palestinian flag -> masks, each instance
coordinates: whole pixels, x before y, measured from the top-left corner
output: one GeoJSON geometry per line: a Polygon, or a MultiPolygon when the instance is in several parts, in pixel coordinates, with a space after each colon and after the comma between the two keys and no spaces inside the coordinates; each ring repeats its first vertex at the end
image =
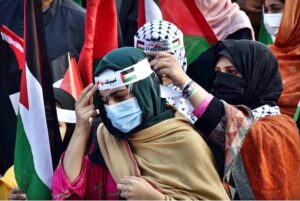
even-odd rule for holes
{"type": "Polygon", "coordinates": [[[145,22],[156,19],[161,19],[161,15],[164,20],[169,21],[176,25],[184,34],[184,42],[188,65],[190,65],[205,51],[212,45],[218,41],[216,36],[193,0],[161,0],[157,1],[151,0],[139,0],[138,25],[140,28],[145,22]],[[162,15],[160,13],[159,8],[160,8],[162,15]]]}
{"type": "Polygon", "coordinates": [[[24,65],[24,55],[23,44],[24,42],[22,38],[21,38],[4,25],[2,25],[1,28],[0,33],[1,31],[1,37],[3,41],[7,42],[9,46],[15,55],[18,63],[19,70],[16,70],[16,71],[5,76],[3,79],[5,78],[4,84],[9,97],[14,109],[16,115],[18,113],[19,95],[20,97],[19,89],[19,85],[15,83],[17,81],[15,80],[20,80],[20,71],[21,69],[24,65]]]}
{"type": "Polygon", "coordinates": [[[103,56],[112,50],[118,48],[118,24],[117,13],[116,9],[115,0],[87,0],[87,6],[85,24],[85,41],[79,59],[78,66],[79,70],[84,86],[86,86],[93,82],[93,66],[97,64],[103,56]]]}
{"type": "Polygon", "coordinates": [[[129,68],[131,69],[128,69],[124,71],[121,72],[121,78],[124,84],[125,84],[135,79],[137,79],[137,76],[134,70],[134,68],[129,68]]]}
{"type": "Polygon", "coordinates": [[[76,60],[74,56],[70,53],[70,52],[65,55],[67,58],[66,57],[67,65],[68,65],[64,77],[53,84],[54,87],[62,89],[73,96],[76,101],[79,98],[80,94],[83,89],[83,86],[79,72],[76,60]]]}
{"type": "MultiPolygon", "coordinates": [[[[50,135],[56,133],[56,137],[60,137],[58,132],[57,119],[56,120],[56,126],[46,121],[46,114],[53,108],[55,112],[54,99],[49,99],[53,93],[52,84],[49,79],[49,74],[50,68],[45,50],[45,41],[43,29],[41,0],[25,0],[24,5],[24,48],[22,72],[20,89],[19,112],[17,118],[17,133],[15,151],[15,173],[17,182],[20,189],[26,193],[28,199],[51,199],[51,187],[53,171],[53,166],[50,148],[49,136],[52,140],[54,137],[50,135]],[[52,101],[52,105],[48,104],[52,101]]],[[[61,149],[57,145],[55,149],[61,149]]]]}

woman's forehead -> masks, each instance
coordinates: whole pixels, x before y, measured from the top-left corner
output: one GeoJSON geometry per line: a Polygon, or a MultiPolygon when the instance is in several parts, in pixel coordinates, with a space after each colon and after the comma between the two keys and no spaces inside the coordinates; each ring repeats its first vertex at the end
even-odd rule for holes
{"type": "Polygon", "coordinates": [[[126,86],[122,86],[122,87],[115,88],[113,89],[99,90],[100,95],[106,97],[104,96],[109,96],[111,94],[116,92],[121,91],[127,90],[127,87],[126,86]]]}

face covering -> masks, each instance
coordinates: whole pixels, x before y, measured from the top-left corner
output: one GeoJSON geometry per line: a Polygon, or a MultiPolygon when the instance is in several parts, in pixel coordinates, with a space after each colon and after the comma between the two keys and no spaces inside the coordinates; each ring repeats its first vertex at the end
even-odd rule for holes
{"type": "Polygon", "coordinates": [[[215,97],[226,101],[227,102],[231,104],[241,104],[241,102],[243,95],[244,90],[245,82],[243,78],[232,75],[231,74],[218,72],[215,79],[213,83],[213,88],[212,86],[211,92],[215,97]]]}
{"type": "Polygon", "coordinates": [[[281,21],[282,17],[282,13],[270,14],[265,14],[264,12],[264,24],[267,31],[272,37],[273,41],[274,41],[277,35],[281,21]]]}
{"type": "Polygon", "coordinates": [[[141,124],[142,120],[142,112],[140,108],[136,98],[131,98],[131,99],[112,105],[104,105],[105,108],[107,113],[107,117],[111,120],[113,126],[118,129],[124,133],[127,133],[135,128],[141,124]]]}

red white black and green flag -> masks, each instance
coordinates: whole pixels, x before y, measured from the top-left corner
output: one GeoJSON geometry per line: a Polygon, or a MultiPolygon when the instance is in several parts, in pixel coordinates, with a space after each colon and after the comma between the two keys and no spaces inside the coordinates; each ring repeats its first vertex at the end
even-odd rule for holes
{"type": "Polygon", "coordinates": [[[146,22],[156,19],[162,19],[173,23],[183,32],[184,36],[184,42],[188,65],[192,64],[198,57],[212,45],[216,43],[218,40],[216,36],[210,26],[207,22],[205,18],[193,0],[139,0],[138,23],[138,27],[140,27],[146,22]],[[177,11],[180,9],[180,12],[177,11]]]}
{"type": "MultiPolygon", "coordinates": [[[[16,179],[19,187],[22,191],[26,193],[28,199],[51,199],[51,183],[53,172],[53,166],[56,166],[60,148],[60,144],[53,144],[61,142],[59,133],[57,121],[53,91],[50,73],[50,68],[47,56],[43,28],[41,2],[40,0],[25,0],[24,5],[24,37],[23,54],[18,55],[24,61],[20,67],[22,71],[20,88],[19,111],[17,118],[17,129],[14,166],[16,179]],[[50,145],[55,147],[56,151],[51,154],[49,137],[55,143],[50,145]]],[[[23,46],[15,41],[11,43],[18,47],[23,46]]]]}

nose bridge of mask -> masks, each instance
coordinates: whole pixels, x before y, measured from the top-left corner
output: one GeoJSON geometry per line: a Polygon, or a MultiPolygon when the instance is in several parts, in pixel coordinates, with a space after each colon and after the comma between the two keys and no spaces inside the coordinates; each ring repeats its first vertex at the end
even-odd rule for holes
{"type": "Polygon", "coordinates": [[[107,112],[107,116],[111,121],[112,125],[116,128],[125,133],[127,133],[142,123],[142,112],[140,108],[136,98],[131,98],[131,99],[112,105],[106,105],[104,106],[107,112]]]}
{"type": "Polygon", "coordinates": [[[135,112],[139,112],[140,110],[140,108],[137,100],[134,96],[133,98],[127,100],[111,105],[104,105],[106,111],[108,116],[108,118],[120,117],[129,115],[135,112]]]}

